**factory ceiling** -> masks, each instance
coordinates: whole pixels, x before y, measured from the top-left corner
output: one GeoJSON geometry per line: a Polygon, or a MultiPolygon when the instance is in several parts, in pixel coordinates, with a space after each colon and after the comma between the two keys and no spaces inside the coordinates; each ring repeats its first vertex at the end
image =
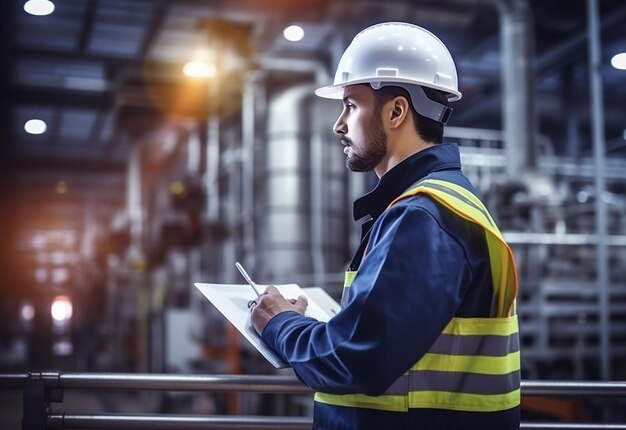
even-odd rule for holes
{"type": "MultiPolygon", "coordinates": [[[[65,229],[72,231],[98,207],[124,206],[125,167],[132,145],[157,133],[170,133],[189,119],[197,119],[204,112],[196,106],[180,106],[178,98],[185,84],[182,68],[210,38],[211,27],[226,22],[242,41],[240,48],[247,53],[252,69],[272,68],[274,73],[292,74],[295,67],[317,64],[319,68],[309,67],[311,75],[320,68],[329,75],[346,45],[361,28],[380,21],[409,21],[430,29],[446,43],[457,62],[463,99],[457,103],[449,125],[501,129],[501,119],[499,15],[494,1],[468,0],[375,1],[371,0],[178,0],[55,0],[55,12],[47,16],[34,16],[24,12],[24,0],[3,0],[1,6],[0,131],[0,164],[4,203],[11,206],[7,231],[19,220],[23,232],[41,230],[50,216],[65,220],[65,229]],[[47,122],[47,133],[35,135],[24,132],[24,123],[33,117],[47,122]],[[283,36],[283,29],[290,24],[299,24],[306,34],[300,42],[288,42],[283,36]],[[43,201],[52,202],[42,210],[43,201]]],[[[529,0],[534,28],[537,104],[540,133],[547,136],[555,153],[564,153],[567,123],[563,112],[574,107],[580,119],[581,156],[591,155],[586,1],[582,0],[529,0]]],[[[609,66],[611,56],[626,49],[626,4],[620,0],[600,0],[605,126],[609,156],[624,157],[626,73],[609,66]]],[[[28,235],[9,231],[17,242],[28,235]]]]}
{"type": "MultiPolygon", "coordinates": [[[[182,79],[181,68],[207,40],[207,24],[215,20],[225,20],[238,24],[249,39],[252,61],[256,67],[277,58],[318,61],[331,73],[340,53],[358,30],[372,23],[387,20],[403,20],[423,25],[438,34],[449,47],[457,62],[464,99],[456,107],[451,125],[500,129],[500,63],[497,10],[490,1],[396,1],[386,2],[355,0],[257,1],[186,0],[174,2],[163,0],[57,0],[54,13],[44,17],[29,15],[23,10],[23,0],[7,0],[2,3],[2,80],[3,156],[18,164],[42,161],[54,165],[113,167],[126,161],[129,138],[152,129],[160,114],[173,104],[182,79]],[[23,125],[31,117],[47,121],[49,132],[42,135],[28,135],[23,125]],[[291,23],[302,25],[305,38],[295,43],[283,39],[282,30],[291,23]],[[120,115],[136,115],[131,120],[120,115]]],[[[531,2],[535,28],[538,112],[543,131],[554,138],[558,151],[559,128],[563,128],[563,75],[573,74],[574,97],[585,119],[580,133],[588,132],[588,104],[587,49],[585,1],[544,0],[531,2]]],[[[622,24],[626,16],[626,5],[619,1],[601,0],[602,33],[607,140],[619,137],[625,128],[623,110],[626,94],[623,71],[615,70],[608,64],[611,56],[626,47],[626,31],[622,24]]]]}

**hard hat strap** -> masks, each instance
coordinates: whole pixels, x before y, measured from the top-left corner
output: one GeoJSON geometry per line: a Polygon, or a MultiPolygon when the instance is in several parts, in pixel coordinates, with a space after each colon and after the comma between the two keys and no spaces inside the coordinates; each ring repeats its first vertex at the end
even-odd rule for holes
{"type": "Polygon", "coordinates": [[[417,113],[423,116],[445,125],[447,122],[451,114],[453,109],[435,101],[427,97],[423,89],[420,85],[413,85],[396,82],[380,82],[376,81],[370,83],[371,87],[375,90],[385,87],[391,86],[400,87],[406,90],[410,95],[413,107],[417,113]]]}

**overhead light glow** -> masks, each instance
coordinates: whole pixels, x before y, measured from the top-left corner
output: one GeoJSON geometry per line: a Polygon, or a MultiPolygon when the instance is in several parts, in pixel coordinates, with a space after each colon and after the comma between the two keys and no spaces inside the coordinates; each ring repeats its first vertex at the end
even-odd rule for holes
{"type": "Polygon", "coordinates": [[[47,129],[47,125],[43,120],[37,119],[31,119],[26,122],[24,126],[24,129],[27,133],[36,135],[45,133],[47,129]]]}
{"type": "Polygon", "coordinates": [[[611,64],[614,68],[622,70],[626,70],[626,53],[621,53],[614,55],[611,60],[611,64]]]}
{"type": "Polygon", "coordinates": [[[304,30],[299,26],[295,25],[291,25],[284,29],[283,34],[283,35],[288,41],[297,42],[295,41],[300,41],[304,36],[304,30]]]}
{"type": "Polygon", "coordinates": [[[194,60],[187,62],[183,68],[183,72],[186,76],[200,78],[206,78],[215,76],[216,72],[216,68],[214,64],[207,62],[194,60]]]}
{"type": "Polygon", "coordinates": [[[66,194],[68,191],[68,186],[66,182],[62,180],[61,180],[57,182],[55,189],[58,194],[66,194]]]}
{"type": "Polygon", "coordinates": [[[35,309],[33,305],[29,303],[24,303],[21,305],[20,312],[20,316],[23,321],[31,321],[34,319],[35,315],[35,309]]]}
{"type": "Polygon", "coordinates": [[[54,11],[55,7],[54,3],[48,0],[28,0],[24,5],[24,10],[28,13],[32,15],[41,16],[49,15],[54,11]]]}
{"type": "Polygon", "coordinates": [[[58,296],[55,297],[51,306],[51,315],[54,320],[60,322],[66,321],[70,319],[72,315],[72,306],[71,299],[67,296],[58,296]]]}

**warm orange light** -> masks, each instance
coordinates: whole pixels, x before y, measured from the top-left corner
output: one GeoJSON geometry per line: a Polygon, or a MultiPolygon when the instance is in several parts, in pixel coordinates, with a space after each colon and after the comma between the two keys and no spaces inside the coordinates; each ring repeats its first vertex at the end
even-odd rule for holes
{"type": "Polygon", "coordinates": [[[68,186],[66,182],[62,180],[60,181],[58,181],[56,185],[56,192],[59,194],[63,194],[67,193],[68,189],[68,186]]]}
{"type": "Polygon", "coordinates": [[[187,62],[183,68],[183,73],[187,76],[197,78],[208,78],[212,77],[216,75],[216,68],[214,64],[210,62],[201,61],[197,60],[187,62]]]}

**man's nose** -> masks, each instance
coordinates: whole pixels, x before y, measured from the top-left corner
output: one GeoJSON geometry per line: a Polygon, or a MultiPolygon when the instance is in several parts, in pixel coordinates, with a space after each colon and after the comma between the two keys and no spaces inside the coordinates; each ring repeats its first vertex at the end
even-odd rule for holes
{"type": "Polygon", "coordinates": [[[334,125],[333,128],[334,133],[341,135],[346,134],[347,130],[345,123],[342,118],[343,118],[343,114],[339,116],[334,125]]]}

